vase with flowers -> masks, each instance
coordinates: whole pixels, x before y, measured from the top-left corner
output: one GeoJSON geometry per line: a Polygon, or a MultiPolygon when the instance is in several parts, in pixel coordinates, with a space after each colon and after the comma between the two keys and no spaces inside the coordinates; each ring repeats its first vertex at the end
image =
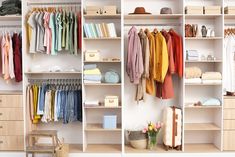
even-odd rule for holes
{"type": "Polygon", "coordinates": [[[143,129],[143,133],[146,133],[148,136],[148,149],[152,150],[156,147],[157,143],[157,136],[161,129],[163,124],[160,122],[159,122],[155,124],[151,122],[149,122],[147,127],[143,129]]]}

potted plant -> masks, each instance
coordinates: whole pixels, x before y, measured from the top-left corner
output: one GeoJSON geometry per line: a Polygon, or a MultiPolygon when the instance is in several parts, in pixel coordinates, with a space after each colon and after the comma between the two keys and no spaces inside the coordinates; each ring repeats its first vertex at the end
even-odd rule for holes
{"type": "Polygon", "coordinates": [[[147,127],[143,129],[143,133],[146,133],[148,137],[148,149],[152,150],[156,147],[157,143],[157,136],[161,129],[163,124],[160,122],[159,122],[155,124],[151,122],[149,122],[147,127]]]}

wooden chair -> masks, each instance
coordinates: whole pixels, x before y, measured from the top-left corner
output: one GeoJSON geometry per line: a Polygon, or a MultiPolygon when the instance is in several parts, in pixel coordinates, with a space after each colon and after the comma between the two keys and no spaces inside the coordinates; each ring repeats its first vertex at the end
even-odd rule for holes
{"type": "Polygon", "coordinates": [[[52,157],[56,157],[56,149],[58,145],[58,140],[57,131],[55,130],[34,130],[28,134],[28,146],[26,148],[26,157],[28,157],[30,153],[31,155],[32,153],[32,157],[34,157],[35,154],[52,154],[52,157]],[[51,143],[38,143],[38,142],[40,138],[47,138],[51,139],[51,143]]]}

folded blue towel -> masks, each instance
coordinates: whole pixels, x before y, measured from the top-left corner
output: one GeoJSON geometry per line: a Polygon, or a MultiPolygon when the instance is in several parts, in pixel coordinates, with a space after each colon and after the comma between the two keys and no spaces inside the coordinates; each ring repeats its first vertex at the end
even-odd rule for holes
{"type": "Polygon", "coordinates": [[[221,101],[219,99],[213,98],[211,98],[206,100],[201,104],[204,106],[217,106],[221,105],[221,101]]]}
{"type": "Polygon", "coordinates": [[[97,81],[101,81],[102,77],[102,75],[84,75],[84,80],[97,81]]]}
{"type": "Polygon", "coordinates": [[[84,65],[84,70],[90,70],[98,68],[97,67],[97,65],[95,64],[86,64],[88,65],[84,65]]]}

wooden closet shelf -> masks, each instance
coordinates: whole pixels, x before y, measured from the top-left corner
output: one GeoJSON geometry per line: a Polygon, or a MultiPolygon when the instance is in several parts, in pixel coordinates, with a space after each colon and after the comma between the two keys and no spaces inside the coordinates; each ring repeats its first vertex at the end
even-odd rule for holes
{"type": "Polygon", "coordinates": [[[102,61],[84,61],[84,63],[121,63],[121,61],[106,61],[100,60],[102,61]]]}
{"type": "Polygon", "coordinates": [[[233,15],[229,14],[225,14],[224,17],[224,19],[235,19],[235,14],[233,15]]]}
{"type": "Polygon", "coordinates": [[[0,16],[0,21],[18,21],[22,19],[21,15],[11,15],[13,16],[10,15],[8,16],[0,16]]]}
{"type": "Polygon", "coordinates": [[[222,60],[206,60],[192,61],[187,60],[184,62],[189,63],[222,63],[222,60]]]}
{"type": "Polygon", "coordinates": [[[184,152],[199,153],[205,153],[205,152],[209,153],[212,152],[210,153],[214,152],[212,153],[216,152],[220,152],[220,150],[213,144],[208,143],[194,144],[187,144],[187,142],[184,146],[184,152]]]}
{"type": "Polygon", "coordinates": [[[121,83],[111,84],[113,83],[84,83],[84,85],[89,86],[121,86],[121,83]]]}
{"type": "Polygon", "coordinates": [[[136,20],[141,19],[139,20],[144,19],[156,19],[154,20],[163,19],[180,19],[178,18],[183,17],[183,14],[159,14],[157,15],[125,15],[124,18],[126,20],[136,20]]]}
{"type": "Polygon", "coordinates": [[[185,131],[217,131],[221,130],[221,128],[212,123],[185,123],[185,131]]]}
{"type": "Polygon", "coordinates": [[[26,75],[36,75],[49,74],[80,74],[83,72],[25,72],[26,75]]]}
{"type": "Polygon", "coordinates": [[[202,15],[198,14],[200,15],[194,14],[195,15],[186,14],[185,17],[187,19],[216,19],[214,18],[222,17],[222,14],[216,14],[208,15],[204,14],[202,15]]]}
{"type": "Polygon", "coordinates": [[[222,83],[185,83],[186,86],[217,86],[222,85],[222,83]]]}
{"type": "Polygon", "coordinates": [[[166,151],[164,146],[162,145],[164,144],[158,144],[156,148],[154,150],[144,149],[136,149],[129,145],[125,145],[125,153],[182,153],[182,151],[178,151],[174,149],[171,150],[170,148],[169,151],[166,151]]]}
{"type": "Polygon", "coordinates": [[[121,105],[117,107],[107,107],[103,105],[95,106],[90,106],[84,105],[84,108],[87,109],[120,109],[123,107],[121,105]]]}
{"type": "Polygon", "coordinates": [[[96,38],[88,38],[84,37],[84,40],[121,40],[121,37],[110,37],[96,38]]]}
{"type": "Polygon", "coordinates": [[[120,144],[88,144],[86,149],[85,152],[88,153],[121,153],[122,149],[122,145],[120,144]]]}
{"type": "Polygon", "coordinates": [[[111,19],[109,20],[114,19],[121,19],[121,14],[111,15],[102,15],[104,14],[98,15],[89,15],[85,14],[84,17],[86,19],[93,19],[94,20],[99,19],[103,20],[101,19],[111,19]]]}
{"type": "Polygon", "coordinates": [[[223,39],[223,37],[185,37],[186,40],[218,40],[223,39]]]}
{"type": "Polygon", "coordinates": [[[83,148],[82,144],[69,144],[69,152],[72,153],[82,153],[83,152],[83,148]]]}
{"type": "Polygon", "coordinates": [[[116,131],[121,132],[122,131],[121,126],[121,124],[118,124],[116,129],[104,129],[102,125],[103,124],[87,124],[86,129],[85,127],[85,131],[91,131],[89,132],[94,131],[99,131],[100,133],[100,131],[104,132],[111,131],[116,131]]]}

